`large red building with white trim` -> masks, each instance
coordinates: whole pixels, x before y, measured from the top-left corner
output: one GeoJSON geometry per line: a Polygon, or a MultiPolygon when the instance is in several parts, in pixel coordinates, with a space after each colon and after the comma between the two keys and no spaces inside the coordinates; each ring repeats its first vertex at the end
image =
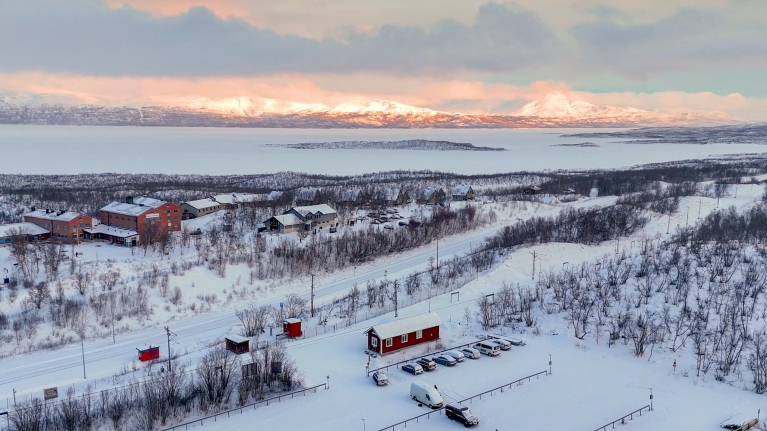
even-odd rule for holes
{"type": "Polygon", "coordinates": [[[23,218],[25,222],[32,223],[50,232],[50,239],[66,243],[80,243],[84,238],[84,229],[92,228],[93,222],[92,218],[83,214],[74,212],[56,211],[48,209],[42,209],[36,210],[34,209],[30,212],[25,214],[23,218]]]}
{"type": "Polygon", "coordinates": [[[442,322],[438,315],[434,313],[425,313],[418,315],[400,319],[390,322],[373,326],[365,332],[368,338],[368,350],[374,351],[382,354],[386,354],[404,348],[435,340],[439,338],[439,327],[442,322]]]}
{"type": "Polygon", "coordinates": [[[102,208],[99,213],[101,224],[115,228],[140,232],[152,224],[155,232],[172,232],[181,230],[182,213],[179,205],[147,197],[127,197],[125,202],[113,202],[102,208]]]}

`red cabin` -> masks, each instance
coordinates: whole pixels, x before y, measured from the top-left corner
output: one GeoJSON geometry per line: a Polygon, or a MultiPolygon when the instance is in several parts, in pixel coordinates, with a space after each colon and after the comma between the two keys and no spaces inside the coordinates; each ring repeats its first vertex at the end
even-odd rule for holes
{"type": "Polygon", "coordinates": [[[293,338],[299,337],[302,335],[301,320],[294,318],[290,318],[283,321],[283,333],[287,335],[288,337],[293,338]]]}
{"type": "Polygon", "coordinates": [[[426,342],[435,340],[439,338],[439,327],[442,323],[440,318],[434,313],[426,313],[419,315],[400,319],[390,322],[376,325],[367,330],[368,340],[368,350],[374,351],[382,354],[386,354],[397,350],[426,342]]]}
{"type": "Polygon", "coordinates": [[[158,359],[160,355],[160,347],[150,347],[144,350],[138,349],[138,357],[141,362],[146,362],[154,359],[158,359]]]}
{"type": "Polygon", "coordinates": [[[241,354],[249,352],[249,339],[238,335],[229,335],[225,337],[226,345],[226,349],[236,354],[241,354]]]}

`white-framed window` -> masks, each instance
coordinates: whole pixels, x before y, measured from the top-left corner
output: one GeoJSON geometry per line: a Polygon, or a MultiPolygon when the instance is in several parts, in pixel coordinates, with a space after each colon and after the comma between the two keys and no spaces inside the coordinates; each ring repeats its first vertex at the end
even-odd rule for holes
{"type": "Polygon", "coordinates": [[[371,345],[374,347],[378,347],[378,339],[375,337],[371,337],[371,345]]]}
{"type": "Polygon", "coordinates": [[[421,339],[423,336],[423,332],[422,330],[418,330],[417,332],[416,330],[416,339],[421,339]]]}
{"type": "Polygon", "coordinates": [[[408,339],[408,335],[406,334],[401,336],[401,342],[403,343],[407,343],[408,339]]]}
{"type": "Polygon", "coordinates": [[[386,347],[392,347],[393,343],[392,339],[391,338],[387,338],[385,343],[386,347]]]}

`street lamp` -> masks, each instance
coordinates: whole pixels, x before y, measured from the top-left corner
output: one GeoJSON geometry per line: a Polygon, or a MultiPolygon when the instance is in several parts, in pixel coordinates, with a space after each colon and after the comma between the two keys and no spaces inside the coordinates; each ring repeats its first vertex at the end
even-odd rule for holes
{"type": "Polygon", "coordinates": [[[366,431],[366,425],[365,423],[366,419],[362,418],[363,424],[363,431],[366,431]]]}

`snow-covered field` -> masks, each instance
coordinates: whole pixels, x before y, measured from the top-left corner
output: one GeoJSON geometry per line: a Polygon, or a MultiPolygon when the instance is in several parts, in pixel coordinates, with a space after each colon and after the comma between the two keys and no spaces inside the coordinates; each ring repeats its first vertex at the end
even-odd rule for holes
{"type": "Polygon", "coordinates": [[[562,134],[580,132],[584,129],[494,129],[451,130],[429,129],[415,130],[397,129],[375,130],[291,129],[260,129],[60,126],[0,126],[0,141],[5,145],[0,173],[51,174],[72,174],[96,172],[206,174],[249,174],[288,171],[330,175],[341,175],[394,170],[431,170],[469,174],[480,174],[528,170],[610,168],[668,161],[702,158],[718,154],[764,153],[764,146],[732,144],[692,145],[623,145],[612,139],[586,139],[600,147],[562,147],[553,145],[585,142],[583,138],[560,138],[562,134]],[[502,152],[464,152],[389,150],[299,150],[266,145],[355,140],[366,141],[396,141],[410,139],[442,140],[508,149],[502,152]],[[154,154],[143,158],[138,166],[132,163],[116,163],[113,152],[102,150],[106,147],[113,148],[131,147],[134,154],[154,154]],[[65,152],[55,150],[65,146],[69,149],[65,152]]]}

